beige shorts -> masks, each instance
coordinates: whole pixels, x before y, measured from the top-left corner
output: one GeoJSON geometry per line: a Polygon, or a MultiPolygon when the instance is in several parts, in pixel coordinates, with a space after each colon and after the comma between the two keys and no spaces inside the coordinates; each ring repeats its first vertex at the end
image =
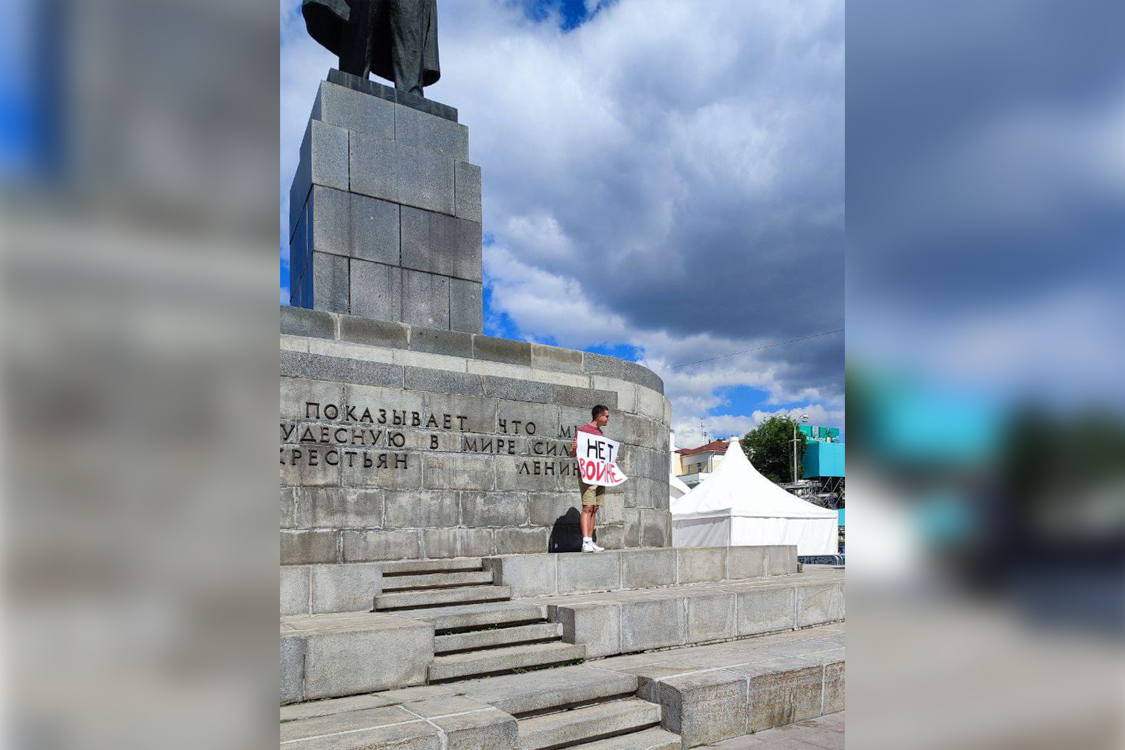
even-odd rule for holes
{"type": "Polygon", "coordinates": [[[601,506],[606,488],[603,486],[585,484],[580,479],[579,486],[583,506],[601,506]]]}

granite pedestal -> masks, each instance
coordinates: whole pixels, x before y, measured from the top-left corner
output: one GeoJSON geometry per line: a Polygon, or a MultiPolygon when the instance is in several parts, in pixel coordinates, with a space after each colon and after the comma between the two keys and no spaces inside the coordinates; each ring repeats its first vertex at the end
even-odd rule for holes
{"type": "Polygon", "coordinates": [[[333,70],[327,81],[321,82],[301,147],[299,165],[291,186],[289,228],[291,305],[445,330],[481,333],[482,296],[481,169],[468,161],[468,131],[452,108],[333,70]]]}
{"type": "Polygon", "coordinates": [[[670,407],[658,377],[640,365],[599,355],[460,332],[429,329],[315,310],[282,306],[280,422],[281,564],[288,566],[324,566],[293,575],[298,584],[312,573],[336,584],[336,592],[322,601],[347,598],[344,589],[364,576],[331,566],[419,558],[448,558],[577,551],[581,544],[577,465],[567,454],[576,426],[588,422],[593,404],[606,404],[613,414],[605,433],[623,444],[620,463],[630,481],[609,491],[598,517],[597,541],[608,549],[671,546],[668,467],[670,407]]]}

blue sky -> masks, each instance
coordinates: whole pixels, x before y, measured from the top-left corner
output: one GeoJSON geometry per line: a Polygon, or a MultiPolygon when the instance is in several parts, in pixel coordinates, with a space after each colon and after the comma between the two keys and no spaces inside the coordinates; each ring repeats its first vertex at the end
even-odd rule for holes
{"type": "MultiPolygon", "coordinates": [[[[842,333],[762,350],[762,346],[843,327],[844,133],[843,2],[814,0],[794,6],[763,0],[439,0],[442,78],[426,95],[456,107],[469,131],[471,160],[482,167],[486,333],[598,352],[640,362],[664,377],[680,447],[701,441],[700,419],[711,437],[744,433],[772,413],[810,413],[812,423],[844,427],[842,333]]],[[[316,86],[336,60],[307,37],[295,2],[284,2],[281,29],[281,225],[285,226],[289,183],[316,86]]],[[[281,247],[281,299],[286,301],[287,247],[281,247]]]]}

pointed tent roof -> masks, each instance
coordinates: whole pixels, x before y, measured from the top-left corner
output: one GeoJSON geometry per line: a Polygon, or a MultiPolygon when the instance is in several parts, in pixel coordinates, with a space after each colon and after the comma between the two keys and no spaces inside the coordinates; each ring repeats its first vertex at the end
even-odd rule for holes
{"type": "Polygon", "coordinates": [[[732,439],[719,467],[711,476],[689,492],[672,503],[671,510],[674,520],[727,516],[812,519],[821,518],[837,519],[836,511],[825,509],[802,500],[779,487],[756,470],[744,454],[738,440],[732,439]]]}
{"type": "Polygon", "coordinates": [[[669,484],[670,500],[673,501],[687,494],[691,489],[678,477],[670,473],[669,478],[669,484]]]}

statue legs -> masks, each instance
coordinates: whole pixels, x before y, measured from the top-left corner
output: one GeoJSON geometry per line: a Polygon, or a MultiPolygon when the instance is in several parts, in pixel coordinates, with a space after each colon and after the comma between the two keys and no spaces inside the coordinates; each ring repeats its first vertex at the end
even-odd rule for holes
{"type": "Polygon", "coordinates": [[[428,4],[417,0],[389,0],[389,18],[392,41],[392,59],[395,88],[423,97],[423,62],[426,31],[429,27],[428,4]]]}
{"type": "Polygon", "coordinates": [[[343,28],[340,48],[339,70],[357,76],[366,80],[371,69],[371,50],[373,39],[371,31],[375,12],[375,3],[370,0],[350,0],[349,4],[351,9],[352,17],[349,23],[343,28]]]}
{"type": "Polygon", "coordinates": [[[372,63],[375,51],[385,55],[384,45],[389,44],[391,71],[376,65],[380,76],[392,73],[396,89],[423,96],[423,63],[426,37],[431,20],[429,11],[432,6],[424,0],[347,0],[352,15],[349,21],[342,29],[339,47],[339,70],[366,79],[373,68],[372,63]]]}

